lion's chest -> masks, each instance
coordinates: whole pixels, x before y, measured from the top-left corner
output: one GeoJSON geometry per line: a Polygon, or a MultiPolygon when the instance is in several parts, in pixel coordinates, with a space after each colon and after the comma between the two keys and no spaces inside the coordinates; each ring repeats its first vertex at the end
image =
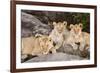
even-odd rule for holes
{"type": "Polygon", "coordinates": [[[50,35],[50,36],[55,43],[59,43],[59,42],[63,41],[63,34],[59,33],[55,31],[53,31],[50,35]]]}

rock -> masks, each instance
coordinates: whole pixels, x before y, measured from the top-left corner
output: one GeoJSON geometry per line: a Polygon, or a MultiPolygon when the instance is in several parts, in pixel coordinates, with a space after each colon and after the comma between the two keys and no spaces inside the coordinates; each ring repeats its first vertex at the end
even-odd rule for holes
{"type": "Polygon", "coordinates": [[[80,60],[84,59],[84,58],[74,55],[72,55],[64,53],[58,52],[60,53],[50,54],[46,55],[42,55],[38,57],[35,57],[25,62],[25,63],[38,62],[46,62],[49,61],[47,62],[52,61],[67,61],[76,60],[80,60]]]}
{"type": "Polygon", "coordinates": [[[22,35],[20,36],[25,37],[33,34],[34,35],[37,33],[41,34],[45,34],[48,35],[51,31],[52,30],[48,24],[45,24],[40,21],[36,16],[30,14],[24,13],[26,12],[21,12],[21,20],[22,34],[21,32],[22,35]]]}
{"type": "Polygon", "coordinates": [[[22,28],[21,31],[21,37],[28,37],[32,35],[32,31],[31,30],[26,28],[22,28]]]}
{"type": "Polygon", "coordinates": [[[73,50],[73,47],[71,45],[67,44],[62,46],[56,51],[61,52],[68,54],[75,55],[85,58],[90,58],[90,54],[89,50],[85,50],[81,51],[79,49],[75,50],[73,50]]]}

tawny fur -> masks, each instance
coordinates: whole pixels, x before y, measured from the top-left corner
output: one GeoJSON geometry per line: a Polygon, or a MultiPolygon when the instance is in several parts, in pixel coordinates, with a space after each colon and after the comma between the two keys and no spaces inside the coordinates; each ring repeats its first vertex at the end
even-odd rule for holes
{"type": "Polygon", "coordinates": [[[65,43],[70,44],[72,45],[74,50],[77,50],[78,49],[78,45],[74,44],[76,43],[80,43],[79,47],[79,51],[80,49],[81,51],[89,49],[90,45],[90,37],[89,33],[85,32],[82,32],[82,24],[80,23],[78,24],[74,24],[76,25],[71,24],[70,27],[71,31],[70,29],[69,37],[66,39],[65,43]]]}
{"type": "Polygon", "coordinates": [[[51,49],[52,52],[52,50],[54,46],[53,47],[53,42],[51,38],[49,36],[45,35],[40,35],[42,36],[38,36],[32,37],[34,36],[23,38],[22,39],[22,53],[23,57],[25,55],[31,54],[29,55],[38,55],[38,56],[42,54],[48,54],[51,49]]]}
{"type": "Polygon", "coordinates": [[[59,49],[62,45],[64,40],[63,33],[66,29],[67,24],[68,23],[64,21],[63,23],[61,22],[55,23],[57,22],[53,22],[54,29],[52,31],[49,36],[50,36],[53,41],[54,41],[55,45],[54,53],[56,53],[56,49],[59,49]]]}

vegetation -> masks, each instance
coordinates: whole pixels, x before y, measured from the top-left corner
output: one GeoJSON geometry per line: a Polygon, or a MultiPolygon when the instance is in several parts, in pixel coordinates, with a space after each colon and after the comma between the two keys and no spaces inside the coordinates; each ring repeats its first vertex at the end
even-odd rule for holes
{"type": "Polygon", "coordinates": [[[73,12],[61,12],[47,11],[40,11],[26,10],[22,10],[22,11],[35,16],[42,22],[48,24],[46,23],[55,21],[57,22],[62,21],[60,22],[65,21],[69,22],[68,23],[68,25],[73,24],[83,23],[83,31],[90,32],[90,14],[89,13],[85,13],[73,12]]]}

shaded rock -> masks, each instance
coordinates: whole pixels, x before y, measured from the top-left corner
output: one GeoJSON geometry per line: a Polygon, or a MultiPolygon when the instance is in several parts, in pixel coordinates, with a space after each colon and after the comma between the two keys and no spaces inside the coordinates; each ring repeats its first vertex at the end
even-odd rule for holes
{"type": "Polygon", "coordinates": [[[90,58],[90,54],[89,50],[85,50],[81,51],[79,49],[75,50],[73,50],[73,47],[71,45],[67,44],[62,46],[56,51],[66,53],[68,54],[75,55],[85,58],[90,58]]]}
{"type": "Polygon", "coordinates": [[[26,28],[22,28],[21,31],[21,36],[24,37],[28,37],[32,35],[32,31],[31,30],[26,28]]]}
{"type": "Polygon", "coordinates": [[[45,34],[48,35],[51,31],[52,30],[48,24],[45,24],[41,22],[37,17],[36,19],[36,16],[30,14],[24,13],[26,12],[21,12],[21,21],[22,33],[21,37],[22,35],[22,37],[27,36],[32,34],[35,35],[37,33],[41,34],[45,34]]]}
{"type": "Polygon", "coordinates": [[[35,57],[25,62],[25,63],[38,62],[43,62],[56,61],[67,61],[76,60],[80,60],[84,59],[84,58],[77,56],[64,53],[59,52],[61,53],[50,54],[46,55],[42,55],[38,57],[35,57]]]}

